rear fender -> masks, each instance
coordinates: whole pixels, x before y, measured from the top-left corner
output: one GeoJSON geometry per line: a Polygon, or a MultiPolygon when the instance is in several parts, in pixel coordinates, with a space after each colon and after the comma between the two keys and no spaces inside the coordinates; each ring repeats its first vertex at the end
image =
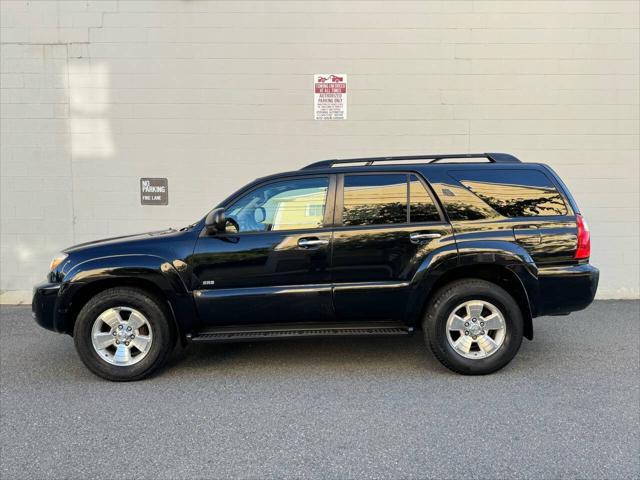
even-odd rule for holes
{"type": "Polygon", "coordinates": [[[408,308],[408,317],[412,323],[419,324],[422,316],[429,300],[435,291],[447,282],[447,278],[456,279],[465,278],[468,271],[468,277],[477,277],[476,272],[484,267],[494,269],[503,268],[509,271],[519,281],[514,286],[521,294],[521,304],[525,321],[525,337],[533,339],[532,318],[536,313],[535,304],[530,300],[538,298],[537,267],[526,250],[521,247],[510,242],[488,240],[471,242],[465,245],[458,244],[458,257],[453,261],[436,262],[427,257],[418,270],[411,283],[412,292],[408,308]]]}
{"type": "Polygon", "coordinates": [[[504,267],[513,273],[518,279],[526,297],[530,317],[535,317],[537,313],[536,305],[534,300],[538,298],[539,289],[538,276],[538,268],[534,260],[526,249],[515,243],[496,240],[484,240],[458,244],[459,250],[459,261],[460,267],[482,264],[490,264],[504,267]]]}

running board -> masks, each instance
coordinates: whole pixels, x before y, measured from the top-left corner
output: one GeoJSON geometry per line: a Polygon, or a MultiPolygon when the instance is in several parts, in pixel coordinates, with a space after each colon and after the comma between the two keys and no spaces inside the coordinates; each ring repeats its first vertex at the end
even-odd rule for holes
{"type": "Polygon", "coordinates": [[[189,339],[194,342],[212,342],[216,343],[254,341],[293,338],[318,338],[352,336],[406,336],[413,333],[414,328],[394,322],[370,322],[366,323],[333,324],[263,325],[253,325],[230,327],[223,327],[201,331],[193,334],[189,339]]]}

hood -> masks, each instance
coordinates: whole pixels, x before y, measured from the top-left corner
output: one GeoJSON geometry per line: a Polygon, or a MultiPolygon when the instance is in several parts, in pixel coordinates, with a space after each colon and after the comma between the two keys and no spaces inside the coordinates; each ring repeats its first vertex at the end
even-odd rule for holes
{"type": "Polygon", "coordinates": [[[175,229],[169,228],[170,229],[120,236],[114,237],[87,242],[75,245],[62,250],[62,252],[67,254],[80,251],[89,248],[113,245],[121,243],[127,243],[138,240],[145,240],[151,237],[165,235],[177,232],[175,229]]]}

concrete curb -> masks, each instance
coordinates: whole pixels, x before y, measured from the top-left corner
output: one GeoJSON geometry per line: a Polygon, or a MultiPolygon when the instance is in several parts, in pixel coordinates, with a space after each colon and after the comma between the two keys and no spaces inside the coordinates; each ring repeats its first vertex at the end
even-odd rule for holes
{"type": "Polygon", "coordinates": [[[10,291],[5,291],[0,293],[0,305],[30,305],[32,298],[32,292],[28,290],[14,290],[10,291]]]}

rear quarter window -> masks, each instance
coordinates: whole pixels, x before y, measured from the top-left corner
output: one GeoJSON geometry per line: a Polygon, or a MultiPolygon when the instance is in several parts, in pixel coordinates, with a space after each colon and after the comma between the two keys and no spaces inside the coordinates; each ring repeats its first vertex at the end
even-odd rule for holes
{"type": "Polygon", "coordinates": [[[447,173],[499,214],[505,217],[526,217],[566,215],[568,211],[563,198],[550,178],[538,170],[530,169],[506,170],[493,169],[489,170],[457,170],[451,171],[447,173]]]}

